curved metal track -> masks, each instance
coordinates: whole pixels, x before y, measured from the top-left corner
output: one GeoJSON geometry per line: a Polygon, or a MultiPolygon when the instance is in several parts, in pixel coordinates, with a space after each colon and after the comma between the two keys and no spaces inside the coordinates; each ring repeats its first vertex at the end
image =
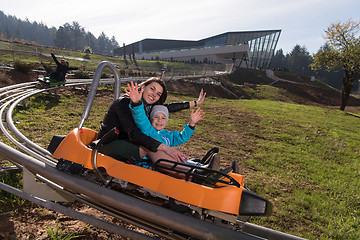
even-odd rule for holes
{"type": "MultiPolygon", "coordinates": [[[[12,118],[13,111],[17,105],[32,96],[48,91],[56,90],[60,87],[41,89],[36,88],[37,81],[0,88],[0,112],[2,117],[0,127],[5,136],[18,148],[16,149],[0,142],[0,154],[19,167],[27,169],[52,188],[68,197],[82,202],[124,221],[154,233],[162,238],[173,239],[188,239],[188,237],[200,239],[301,239],[301,238],[251,224],[245,223],[242,232],[233,231],[225,228],[168,210],[87,181],[79,177],[67,174],[56,169],[56,160],[51,158],[51,154],[24,136],[16,127],[12,118]],[[4,116],[7,121],[2,121],[4,116]]],[[[122,227],[117,225],[88,216],[63,207],[50,201],[40,200],[26,193],[1,183],[0,188],[53,210],[123,236],[132,239],[148,239],[152,237],[122,227]]],[[[91,84],[91,80],[74,81],[61,87],[78,86],[91,84]]],[[[82,118],[86,119],[90,110],[85,107],[82,118]]],[[[100,83],[114,83],[114,80],[104,80],[100,83]]],[[[101,71],[93,76],[100,78],[101,71]]],[[[116,93],[114,98],[119,97],[116,93]]]]}

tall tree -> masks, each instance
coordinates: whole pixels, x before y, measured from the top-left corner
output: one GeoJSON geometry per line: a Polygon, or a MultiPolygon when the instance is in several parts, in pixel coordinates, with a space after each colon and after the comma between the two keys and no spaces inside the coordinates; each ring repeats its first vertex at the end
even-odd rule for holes
{"type": "Polygon", "coordinates": [[[356,22],[351,19],[344,23],[339,22],[334,24],[331,24],[325,32],[326,45],[319,50],[314,56],[314,61],[311,65],[312,69],[317,70],[324,68],[328,71],[334,70],[340,67],[344,70],[344,74],[342,78],[342,89],[340,110],[345,110],[355,79],[356,81],[360,76],[360,39],[359,35],[360,27],[360,22],[356,22]]]}
{"type": "Polygon", "coordinates": [[[64,48],[68,48],[68,49],[72,48],[71,33],[69,30],[70,26],[69,24],[64,24],[64,25],[59,27],[59,28],[56,32],[55,36],[54,41],[55,46],[64,48]]]}
{"type": "Polygon", "coordinates": [[[71,26],[72,38],[74,42],[74,49],[77,50],[83,50],[85,45],[87,45],[86,36],[87,36],[85,31],[84,28],[82,28],[78,22],[74,21],[71,26]]]}
{"type": "Polygon", "coordinates": [[[272,68],[273,68],[277,70],[284,70],[285,66],[285,57],[282,49],[278,49],[275,54],[272,58],[269,67],[272,68]]]}
{"type": "Polygon", "coordinates": [[[90,49],[91,47],[92,52],[94,52],[98,53],[99,52],[98,48],[99,49],[96,37],[90,32],[86,33],[89,35],[87,37],[89,42],[88,42],[90,49]]]}
{"type": "Polygon", "coordinates": [[[108,44],[107,44],[109,40],[108,39],[108,38],[103,31],[99,36],[98,39],[99,52],[102,53],[106,54],[108,51],[108,44]]]}
{"type": "Polygon", "coordinates": [[[287,61],[287,65],[290,71],[297,74],[306,75],[312,75],[311,69],[310,67],[310,63],[312,63],[312,58],[310,54],[307,50],[305,46],[296,45],[293,49],[291,53],[287,55],[286,59],[287,61]]]}

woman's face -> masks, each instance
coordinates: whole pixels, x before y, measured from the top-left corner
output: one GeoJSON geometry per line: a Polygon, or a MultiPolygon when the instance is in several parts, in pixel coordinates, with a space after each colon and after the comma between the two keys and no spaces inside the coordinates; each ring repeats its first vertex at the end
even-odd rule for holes
{"type": "Polygon", "coordinates": [[[145,85],[144,91],[142,96],[144,101],[148,104],[153,104],[157,102],[161,96],[163,92],[163,89],[161,85],[156,82],[151,82],[151,83],[146,86],[145,85]]]}

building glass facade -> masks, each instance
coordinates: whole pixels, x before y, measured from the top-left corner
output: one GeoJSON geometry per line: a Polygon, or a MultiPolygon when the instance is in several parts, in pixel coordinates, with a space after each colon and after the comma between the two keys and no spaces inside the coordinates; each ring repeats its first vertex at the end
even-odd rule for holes
{"type": "Polygon", "coordinates": [[[266,31],[268,32],[259,33],[255,34],[259,36],[257,36],[248,42],[249,46],[249,53],[250,51],[249,62],[250,68],[254,68],[265,69],[269,66],[270,62],[271,59],[274,54],[275,49],[279,39],[280,33],[280,31],[266,31]]]}
{"type": "Polygon", "coordinates": [[[196,41],[173,40],[155,39],[145,39],[126,46],[114,50],[114,54],[120,56],[124,53],[130,53],[129,50],[132,49],[137,53],[141,54],[145,52],[150,53],[148,52],[164,51],[190,49],[197,48],[209,48],[229,46],[248,45],[249,49],[247,60],[246,58],[248,68],[267,69],[275,50],[280,36],[281,30],[266,30],[264,31],[255,31],[233,32],[229,32],[196,41]]]}

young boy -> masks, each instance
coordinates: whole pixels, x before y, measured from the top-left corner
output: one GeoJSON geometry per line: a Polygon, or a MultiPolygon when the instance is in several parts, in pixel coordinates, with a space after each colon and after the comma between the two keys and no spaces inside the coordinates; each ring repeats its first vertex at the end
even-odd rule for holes
{"type": "MultiPolygon", "coordinates": [[[[180,145],[188,141],[194,132],[195,130],[195,124],[200,120],[204,118],[204,113],[200,108],[195,111],[197,112],[192,111],[190,118],[190,122],[184,126],[184,128],[181,132],[177,131],[170,131],[166,129],[167,123],[168,123],[169,113],[167,107],[162,105],[158,105],[154,106],[150,114],[150,122],[145,113],[143,104],[137,106],[133,106],[132,107],[130,103],[130,108],[133,114],[134,121],[138,128],[145,134],[151,137],[156,139],[160,142],[165,144],[171,147],[180,145]]],[[[211,167],[212,169],[216,168],[218,171],[220,163],[216,164],[219,166],[209,166],[200,164],[200,163],[185,159],[185,162],[188,164],[197,166],[202,167],[211,167]]]]}

